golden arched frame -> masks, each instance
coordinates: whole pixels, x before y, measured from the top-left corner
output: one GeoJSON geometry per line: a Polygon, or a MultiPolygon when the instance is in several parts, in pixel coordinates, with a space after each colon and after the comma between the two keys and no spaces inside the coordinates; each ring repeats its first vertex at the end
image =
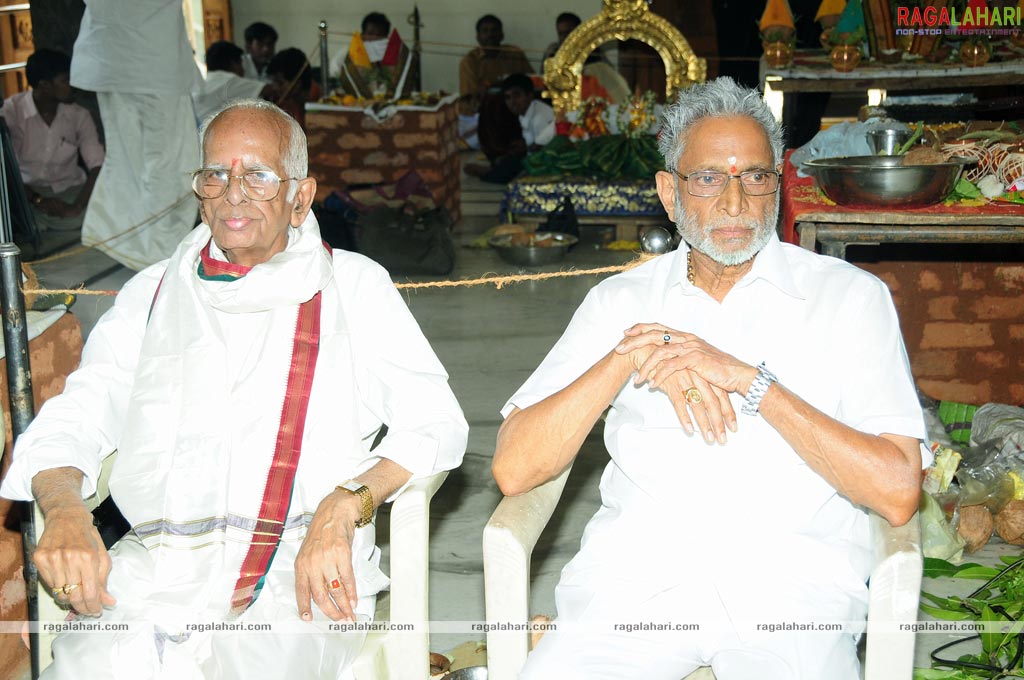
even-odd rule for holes
{"type": "Polygon", "coordinates": [[[556,114],[559,118],[580,107],[582,70],[586,58],[602,44],[611,40],[637,39],[653,47],[664,62],[666,73],[666,98],[671,102],[679,90],[706,79],[706,61],[696,56],[684,36],[671,24],[663,18],[650,12],[646,0],[603,0],[603,8],[600,13],[582,24],[571,33],[554,56],[544,62],[544,81],[556,114]]]}

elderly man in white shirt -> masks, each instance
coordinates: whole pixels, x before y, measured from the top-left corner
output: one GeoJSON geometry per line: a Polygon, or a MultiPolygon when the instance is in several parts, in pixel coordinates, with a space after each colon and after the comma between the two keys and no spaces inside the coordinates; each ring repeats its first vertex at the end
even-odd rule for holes
{"type": "Polygon", "coordinates": [[[775,230],[783,146],[781,130],[758,93],[723,78],[685,90],[666,113],[660,139],[666,170],[656,174],[658,193],[684,240],[679,249],[596,285],[543,363],[506,405],[492,470],[504,494],[516,496],[558,475],[573,460],[598,417],[609,407],[603,435],[611,457],[601,482],[602,505],[585,530],[580,551],[564,570],[556,593],[560,630],[546,635],[529,658],[521,678],[642,678],[676,680],[702,665],[711,665],[718,680],[858,678],[856,642],[866,611],[869,556],[866,508],[899,525],[912,518],[919,500],[923,421],[891,297],[883,282],[854,266],[779,242],[775,230]]]}
{"type": "Polygon", "coordinates": [[[69,80],[71,59],[65,54],[51,49],[40,49],[29,57],[26,64],[26,77],[32,89],[12,96],[3,103],[2,114],[9,129],[22,180],[31,203],[36,227],[41,231],[73,231],[81,228],[84,212],[104,159],[104,149],[98,138],[96,127],[88,111],[75,103],[69,80]],[[88,171],[84,170],[79,163],[80,157],[88,171]]]}
{"type": "Polygon", "coordinates": [[[374,543],[373,511],[414,479],[458,466],[466,447],[467,425],[447,382],[447,375],[384,270],[364,256],[326,248],[311,209],[317,181],[307,175],[306,139],[297,123],[268,101],[248,100],[231,105],[203,129],[203,166],[192,175],[204,222],[183,240],[171,258],[147,269],[128,282],[87,340],[81,367],[68,378],[66,392],[48,401],[19,441],[1,492],[8,498],[37,500],[47,522],[34,555],[41,579],[80,616],[101,616],[105,633],[65,631],[54,642],[55,658],[45,677],[122,679],[347,678],[366,631],[331,632],[329,622],[372,619],[376,594],[388,585],[374,543]],[[107,554],[81,498],[94,490],[103,455],[119,450],[110,478],[111,496],[133,529],[107,554]],[[255,633],[252,624],[269,624],[268,633],[255,633]],[[373,447],[385,423],[388,433],[373,447]]]}
{"type": "Polygon", "coordinates": [[[96,92],[105,133],[107,157],[90,200],[82,228],[82,245],[94,246],[131,269],[140,270],[168,257],[197,221],[187,174],[196,167],[198,152],[195,117],[190,94],[197,70],[186,32],[180,0],[88,0],[74,48],[71,70],[71,85],[96,92]]]}

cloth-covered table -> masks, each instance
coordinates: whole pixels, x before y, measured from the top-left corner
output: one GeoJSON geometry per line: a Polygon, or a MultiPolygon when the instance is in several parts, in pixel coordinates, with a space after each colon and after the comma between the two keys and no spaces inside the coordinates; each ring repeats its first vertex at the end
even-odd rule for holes
{"type": "Polygon", "coordinates": [[[798,177],[796,168],[788,160],[793,151],[787,151],[782,180],[783,194],[782,236],[785,242],[797,244],[800,240],[796,227],[797,222],[867,224],[877,224],[908,231],[919,225],[944,225],[948,228],[978,226],[1002,227],[1019,229],[1024,232],[1024,222],[1024,205],[1001,201],[940,204],[916,209],[866,211],[862,208],[850,208],[838,205],[825,197],[816,186],[813,177],[798,177]]]}

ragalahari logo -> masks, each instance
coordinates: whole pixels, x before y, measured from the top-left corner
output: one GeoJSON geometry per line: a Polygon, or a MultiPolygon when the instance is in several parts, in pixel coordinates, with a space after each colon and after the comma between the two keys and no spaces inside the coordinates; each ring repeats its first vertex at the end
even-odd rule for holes
{"type": "Polygon", "coordinates": [[[896,35],[919,35],[988,36],[992,37],[1018,34],[1024,25],[1024,8],[1019,4],[1015,6],[989,7],[984,0],[970,0],[961,14],[956,7],[935,6],[915,7],[900,5],[895,7],[896,35]]]}

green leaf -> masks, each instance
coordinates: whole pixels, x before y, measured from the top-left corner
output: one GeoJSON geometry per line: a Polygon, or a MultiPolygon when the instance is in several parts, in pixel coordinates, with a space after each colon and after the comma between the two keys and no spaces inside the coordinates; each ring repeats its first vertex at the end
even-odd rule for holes
{"type": "Polygon", "coordinates": [[[923,604],[920,604],[920,610],[938,619],[947,620],[968,620],[974,618],[974,614],[970,612],[956,611],[952,611],[923,604]]]}
{"type": "Polygon", "coordinates": [[[959,569],[954,575],[957,578],[963,578],[982,579],[986,580],[991,579],[998,575],[1002,570],[995,567],[988,567],[977,565],[959,569]]]}
{"type": "Polygon", "coordinates": [[[923,577],[934,578],[945,576],[952,576],[961,568],[943,559],[925,557],[923,561],[924,566],[923,571],[923,577]]]}
{"type": "MultiPolygon", "coordinates": [[[[983,629],[980,634],[982,643],[982,648],[985,654],[991,656],[998,650],[1003,638],[1003,634],[999,632],[993,632],[983,629]]],[[[1005,621],[1005,618],[995,613],[988,605],[982,607],[981,620],[985,623],[992,623],[1005,621]]]]}
{"type": "Polygon", "coordinates": [[[1023,560],[1024,560],[1024,555],[1012,556],[1007,555],[1003,555],[998,558],[1007,565],[1012,565],[1023,560]]]}
{"type": "Polygon", "coordinates": [[[978,198],[982,195],[979,189],[972,182],[961,176],[958,180],[952,192],[946,200],[951,200],[971,199],[978,198]]]}
{"type": "Polygon", "coordinates": [[[982,676],[977,676],[960,670],[915,668],[913,674],[912,680],[975,680],[975,678],[982,680],[982,676]]]}

